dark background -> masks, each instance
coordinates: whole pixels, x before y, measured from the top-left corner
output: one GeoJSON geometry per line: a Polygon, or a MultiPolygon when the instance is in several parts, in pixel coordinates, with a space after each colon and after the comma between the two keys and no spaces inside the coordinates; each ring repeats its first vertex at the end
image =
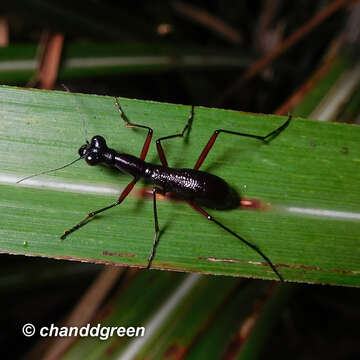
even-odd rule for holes
{"type": "MultiPolygon", "coordinates": [[[[117,75],[101,75],[58,79],[55,88],[60,89],[62,81],[74,92],[101,94],[174,103],[189,104],[236,109],[253,112],[273,113],[315,70],[326,54],[332,42],[346,27],[349,13],[343,9],[320,24],[310,35],[305,37],[254,77],[240,86],[231,95],[224,98],[226,92],[241,75],[244,70],[326,6],[331,1],[274,1],[275,10],[265,27],[261,27],[261,18],[269,11],[270,1],[193,1],[191,5],[211,13],[236,30],[240,36],[240,41],[236,42],[225,39],[210,27],[202,25],[177,11],[175,2],[166,1],[23,1],[1,2],[0,15],[9,22],[10,46],[21,44],[37,44],[44,32],[64,34],[65,39],[62,60],[66,59],[67,50],[70,44],[113,43],[115,47],[121,44],[131,44],[137,49],[144,47],[151,48],[171,49],[170,54],[204,54],[235,57],[245,66],[187,67],[140,71],[131,70],[117,75]],[[172,30],[161,35],[158,30],[160,24],[169,24],[172,30]]],[[[22,357],[35,346],[37,339],[23,337],[20,332],[22,324],[30,322],[40,325],[59,321],[69,312],[76,301],[86,289],[102,266],[17,256],[1,255],[1,322],[0,345],[7,353],[8,358],[22,357]]],[[[360,359],[358,323],[360,319],[359,305],[360,295],[359,289],[314,285],[299,285],[293,296],[280,315],[278,325],[269,336],[268,346],[264,349],[263,358],[321,359],[360,359]]],[[[0,54],[6,54],[7,47],[0,49],[0,54]]],[[[17,80],[16,85],[26,86],[26,82],[20,84],[17,80]]]]}

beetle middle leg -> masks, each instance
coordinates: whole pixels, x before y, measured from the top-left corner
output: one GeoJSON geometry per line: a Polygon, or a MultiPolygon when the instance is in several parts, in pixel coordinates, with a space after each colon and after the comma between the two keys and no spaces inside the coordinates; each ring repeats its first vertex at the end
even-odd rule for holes
{"type": "Polygon", "coordinates": [[[162,165],[168,167],[168,163],[162,146],[161,141],[177,137],[184,137],[185,132],[190,129],[194,116],[194,105],[192,105],[190,113],[190,115],[186,124],[181,133],[176,134],[163,137],[156,140],[156,143],[157,149],[162,165]]]}
{"type": "Polygon", "coordinates": [[[152,261],[155,255],[156,248],[158,244],[159,238],[159,228],[157,211],[156,198],[156,194],[159,190],[158,188],[154,186],[152,190],[153,198],[153,204],[154,218],[155,232],[153,245],[148,261],[147,269],[149,269],[151,266],[152,261]]]}
{"type": "MultiPolygon", "coordinates": [[[[186,124],[181,133],[176,134],[163,137],[156,140],[156,144],[159,157],[161,161],[162,165],[168,167],[168,164],[165,153],[161,144],[161,141],[177,137],[184,137],[185,132],[190,128],[193,120],[194,114],[194,107],[192,105],[189,118],[186,124]]],[[[156,193],[161,191],[154,186],[152,190],[153,198],[154,221],[155,227],[155,233],[154,240],[151,252],[149,257],[148,262],[147,268],[150,268],[153,259],[155,255],[156,250],[159,240],[159,230],[157,210],[156,199],[156,193]]]]}

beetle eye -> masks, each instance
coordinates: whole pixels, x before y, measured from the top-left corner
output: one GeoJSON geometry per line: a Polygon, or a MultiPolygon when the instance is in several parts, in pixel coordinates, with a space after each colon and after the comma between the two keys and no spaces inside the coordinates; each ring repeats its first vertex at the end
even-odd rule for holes
{"type": "Polygon", "coordinates": [[[78,151],[79,155],[82,157],[85,155],[88,147],[85,143],[85,145],[81,146],[78,151]]]}
{"type": "Polygon", "coordinates": [[[85,159],[88,164],[93,166],[94,165],[98,165],[96,164],[100,163],[100,159],[98,155],[93,153],[88,155],[87,155],[85,159]]]}

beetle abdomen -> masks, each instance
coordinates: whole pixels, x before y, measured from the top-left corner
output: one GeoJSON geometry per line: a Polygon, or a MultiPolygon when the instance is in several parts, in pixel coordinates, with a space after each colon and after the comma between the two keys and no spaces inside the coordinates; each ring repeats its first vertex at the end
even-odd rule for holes
{"type": "Polygon", "coordinates": [[[163,188],[165,192],[170,192],[183,199],[192,201],[201,206],[217,209],[230,209],[239,206],[239,198],[235,191],[221,178],[215,175],[202,171],[191,169],[180,169],[168,168],[160,166],[154,166],[154,168],[149,171],[149,177],[152,183],[163,188]]]}

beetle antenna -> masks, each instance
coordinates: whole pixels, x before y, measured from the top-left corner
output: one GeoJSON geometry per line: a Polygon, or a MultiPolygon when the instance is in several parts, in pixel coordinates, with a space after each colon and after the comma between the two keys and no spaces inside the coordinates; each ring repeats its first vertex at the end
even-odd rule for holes
{"type": "Polygon", "coordinates": [[[57,168],[40,172],[23,178],[19,180],[16,182],[17,184],[25,180],[35,177],[39,175],[41,175],[53,172],[59,170],[63,169],[73,164],[79,160],[83,158],[84,157],[80,157],[76,159],[67,164],[57,168]]]}
{"type": "MultiPolygon", "coordinates": [[[[83,129],[85,136],[86,145],[87,144],[89,144],[88,138],[88,134],[86,124],[85,118],[81,116],[82,117],[83,129]]],[[[80,109],[79,108],[77,102],[76,103],[73,97],[71,97],[72,101],[78,112],[81,115],[80,109]]],[[[62,87],[70,94],[72,94],[68,87],[64,84],[61,84],[62,87]]]]}

